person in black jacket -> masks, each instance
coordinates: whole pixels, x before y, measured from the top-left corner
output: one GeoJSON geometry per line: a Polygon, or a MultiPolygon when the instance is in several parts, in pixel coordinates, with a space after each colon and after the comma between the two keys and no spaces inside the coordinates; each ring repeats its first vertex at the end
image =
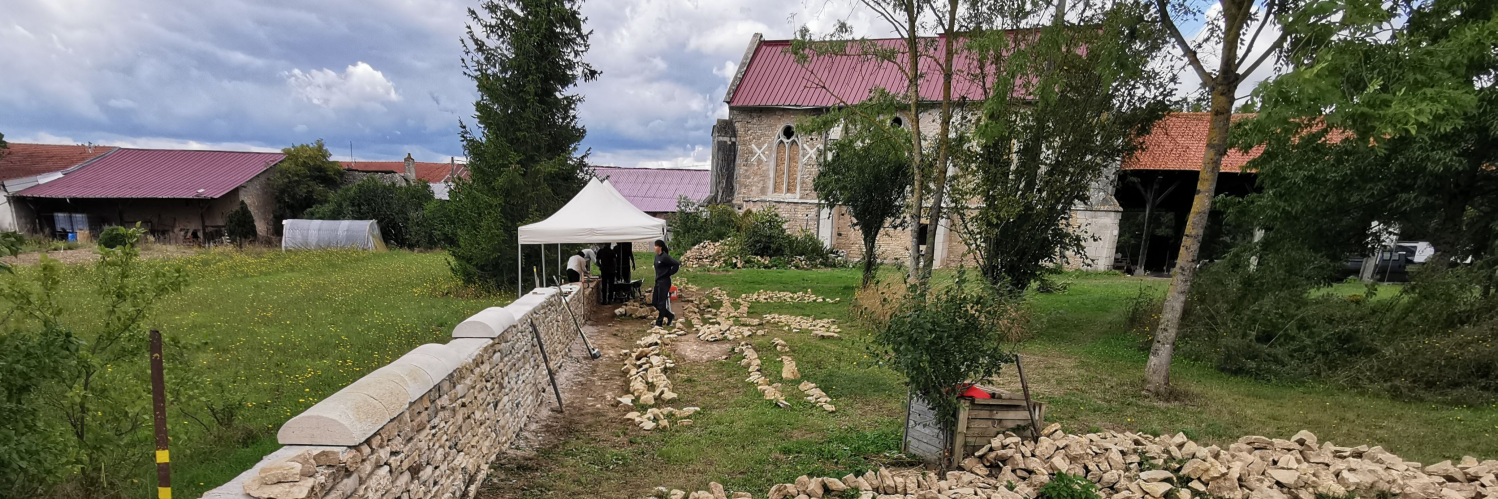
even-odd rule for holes
{"type": "Polygon", "coordinates": [[[669,250],[663,240],[655,240],[654,244],[655,256],[654,265],[656,274],[652,294],[652,305],[658,310],[659,315],[655,323],[658,326],[669,326],[673,324],[675,316],[670,309],[670,298],[671,278],[679,269],[679,263],[668,254],[669,250]]]}
{"type": "Polygon", "coordinates": [[[613,285],[616,279],[617,264],[617,260],[612,247],[612,243],[604,243],[597,251],[598,265],[600,268],[600,303],[605,304],[610,304],[614,302],[613,289],[613,285]]]}

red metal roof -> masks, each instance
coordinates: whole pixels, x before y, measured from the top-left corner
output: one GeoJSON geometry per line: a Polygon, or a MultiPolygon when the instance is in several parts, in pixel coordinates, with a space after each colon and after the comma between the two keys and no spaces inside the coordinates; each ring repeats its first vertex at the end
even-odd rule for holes
{"type": "MultiPolygon", "coordinates": [[[[1149,135],[1143,138],[1143,149],[1121,166],[1125,170],[1183,170],[1200,171],[1205,153],[1209,113],[1171,113],[1155,124],[1149,135]]],[[[1258,156],[1263,151],[1261,146],[1246,153],[1230,148],[1223,159],[1220,172],[1239,173],[1248,161],[1258,156]]],[[[1234,114],[1233,120],[1254,116],[1251,114],[1234,114]]]]}
{"type": "MultiPolygon", "coordinates": [[[[415,162],[416,178],[431,183],[439,183],[448,179],[453,170],[453,164],[447,163],[415,162]]],[[[339,162],[343,169],[365,172],[382,172],[405,173],[404,161],[372,161],[344,162],[339,162]]],[[[458,176],[466,176],[466,170],[464,164],[457,164],[458,176]]]]}
{"type": "Polygon", "coordinates": [[[651,213],[676,212],[679,197],[684,196],[696,202],[700,202],[710,194],[710,170],[634,168],[607,167],[591,167],[598,177],[605,179],[629,201],[643,212],[651,213]]]}
{"type": "Polygon", "coordinates": [[[59,198],[218,198],[235,189],[278,162],[285,156],[279,153],[179,150],[135,149],[122,148],[56,180],[20,191],[17,196],[59,198]]]}
{"type": "Polygon", "coordinates": [[[83,145],[62,145],[19,143],[9,143],[8,148],[0,150],[0,182],[65,170],[115,150],[114,147],[83,145]]]}
{"type": "MultiPolygon", "coordinates": [[[[904,93],[908,84],[906,77],[899,66],[871,57],[848,55],[811,57],[805,65],[799,64],[793,54],[788,52],[791,42],[787,40],[766,40],[759,43],[728,100],[729,106],[762,106],[827,107],[866,100],[871,90],[881,87],[893,93],[904,93]]],[[[938,102],[941,98],[941,80],[938,62],[946,51],[939,37],[922,38],[922,49],[931,51],[930,56],[920,58],[921,81],[919,91],[922,100],[938,102]]],[[[958,69],[953,81],[953,99],[983,100],[983,85],[971,76],[979,73],[978,65],[969,52],[959,51],[954,57],[954,64],[958,69]]],[[[904,48],[904,38],[870,40],[884,47],[904,48]]]]}

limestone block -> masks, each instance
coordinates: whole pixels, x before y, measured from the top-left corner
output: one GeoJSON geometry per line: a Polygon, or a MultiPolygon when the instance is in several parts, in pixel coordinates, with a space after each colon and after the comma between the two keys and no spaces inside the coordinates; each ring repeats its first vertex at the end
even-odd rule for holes
{"type": "Polygon", "coordinates": [[[517,324],[524,325],[530,314],[554,294],[556,294],[556,289],[552,288],[539,288],[503,307],[512,314],[517,324]]]}
{"type": "Polygon", "coordinates": [[[408,402],[413,402],[423,396],[436,384],[436,380],[432,379],[425,369],[404,360],[398,360],[386,366],[372,372],[371,375],[383,372],[389,375],[397,376],[404,380],[404,385],[408,394],[408,402]]]}
{"type": "Polygon", "coordinates": [[[390,420],[403,413],[409,405],[412,398],[404,377],[390,371],[376,370],[345,387],[340,392],[360,393],[368,396],[376,401],[385,409],[386,421],[390,420]]]}
{"type": "Polygon", "coordinates": [[[447,345],[465,364],[477,356],[480,352],[491,344],[494,340],[487,338],[461,338],[450,341],[447,345]]]}
{"type": "Polygon", "coordinates": [[[507,329],[516,324],[516,317],[511,311],[501,307],[489,307],[463,321],[455,327],[452,334],[454,338],[496,338],[507,329]]]}
{"type": "Polygon", "coordinates": [[[383,405],[369,395],[342,390],[321,401],[302,413],[288,420],[278,432],[278,442],[284,445],[323,445],[354,446],[358,445],[375,433],[390,420],[383,405]]]}
{"type": "Polygon", "coordinates": [[[452,350],[443,345],[433,344],[426,344],[418,347],[400,358],[396,362],[404,361],[419,367],[427,372],[428,376],[435,382],[440,383],[449,376],[462,362],[459,356],[452,350]]]}

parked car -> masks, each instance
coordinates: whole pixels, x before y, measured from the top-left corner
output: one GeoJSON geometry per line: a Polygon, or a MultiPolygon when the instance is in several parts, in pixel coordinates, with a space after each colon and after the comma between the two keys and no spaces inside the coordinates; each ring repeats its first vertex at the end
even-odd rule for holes
{"type": "MultiPolygon", "coordinates": [[[[1411,254],[1406,253],[1405,249],[1396,247],[1394,248],[1385,248],[1380,252],[1378,262],[1374,268],[1373,279],[1380,282],[1407,282],[1409,269],[1413,263],[1411,254]]],[[[1361,275],[1365,259],[1364,257],[1354,257],[1347,260],[1340,277],[1357,277],[1361,275]]]]}

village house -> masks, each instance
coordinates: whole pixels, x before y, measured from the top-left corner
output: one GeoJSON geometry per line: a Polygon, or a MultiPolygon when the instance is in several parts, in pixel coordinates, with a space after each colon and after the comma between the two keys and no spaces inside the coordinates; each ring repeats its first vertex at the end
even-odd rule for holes
{"type": "Polygon", "coordinates": [[[450,190],[457,179],[467,175],[466,165],[452,158],[448,163],[416,162],[409,153],[403,161],[339,161],[340,165],[344,170],[342,181],[343,185],[349,185],[369,177],[374,177],[388,183],[407,185],[419,180],[427,182],[437,199],[448,199],[450,190]]]}
{"type": "Polygon", "coordinates": [[[132,226],[138,223],[157,241],[175,243],[212,240],[222,237],[226,216],[244,201],[253,214],[260,234],[271,235],[274,198],[268,184],[271,168],[285,157],[278,153],[119,148],[78,166],[59,178],[12,193],[10,197],[20,229],[26,232],[87,239],[108,226],[132,226]]]}

